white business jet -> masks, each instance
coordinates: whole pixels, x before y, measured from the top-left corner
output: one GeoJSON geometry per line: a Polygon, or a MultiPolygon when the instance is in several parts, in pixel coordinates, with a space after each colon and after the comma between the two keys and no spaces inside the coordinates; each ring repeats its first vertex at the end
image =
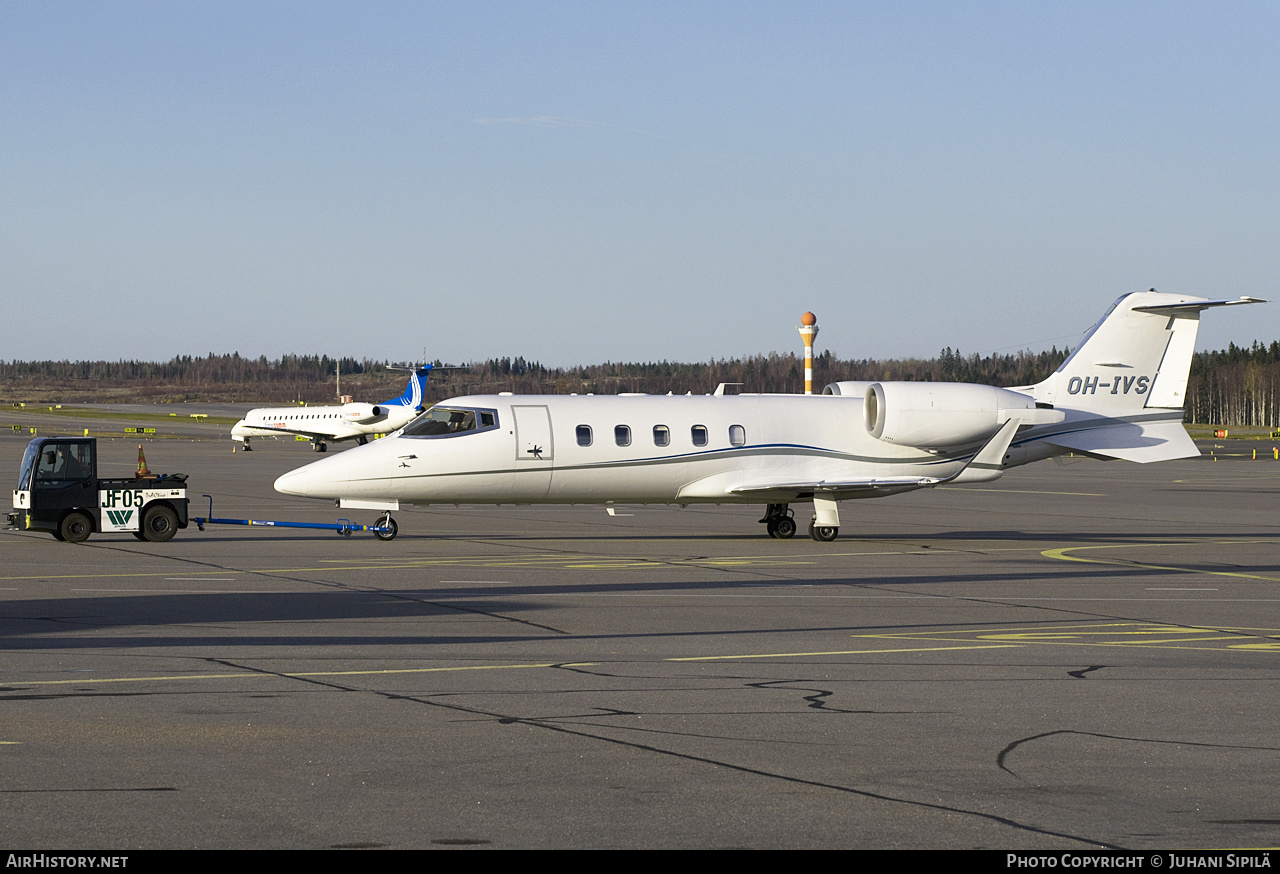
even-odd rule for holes
{"type": "Polygon", "coordinates": [[[231,438],[242,443],[246,452],[251,450],[250,439],[254,437],[291,435],[305,437],[311,441],[316,452],[326,452],[328,443],[355,439],[363,446],[372,434],[396,432],[422,412],[425,383],[432,364],[412,368],[408,385],[401,396],[376,405],[365,403],[348,403],[340,405],[254,409],[232,427],[231,438]]]}
{"type": "Polygon", "coordinates": [[[1201,311],[1213,307],[1262,302],[1255,298],[1214,300],[1150,291],[1120,297],[1056,372],[1037,385],[1012,388],[933,382],[836,382],[819,395],[589,396],[491,395],[456,398],[435,405],[401,431],[376,442],[279,476],[274,487],[283,494],[336,500],[341,507],[382,510],[383,540],[395,537],[396,525],[390,514],[402,505],[576,503],[621,504],[763,503],[768,534],[788,539],[797,529],[790,502],[813,502],[810,537],[827,542],[838,536],[840,501],[889,495],[929,487],[996,480],[1006,469],[1070,452],[1104,460],[1121,459],[1144,463],[1199,455],[1182,425],[1184,396],[1201,311]]]}

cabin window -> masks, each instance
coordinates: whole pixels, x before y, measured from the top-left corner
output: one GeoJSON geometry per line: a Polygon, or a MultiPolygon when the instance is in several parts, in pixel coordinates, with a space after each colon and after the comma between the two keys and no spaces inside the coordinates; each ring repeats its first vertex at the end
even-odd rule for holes
{"type": "Polygon", "coordinates": [[[664,447],[670,445],[670,431],[668,427],[664,425],[656,425],[653,429],[653,438],[655,446],[664,447]]]}
{"type": "Polygon", "coordinates": [[[631,445],[631,430],[629,426],[623,425],[617,425],[614,430],[615,432],[615,441],[618,446],[623,447],[631,445]]]}
{"type": "Polygon", "coordinates": [[[592,430],[590,426],[586,425],[578,425],[576,428],[576,437],[578,446],[588,447],[592,445],[592,430]]]}
{"type": "Polygon", "coordinates": [[[691,429],[691,433],[692,441],[694,446],[706,446],[708,443],[708,432],[706,427],[702,425],[694,425],[691,429]]]}
{"type": "Polygon", "coordinates": [[[746,440],[744,427],[740,425],[730,425],[729,432],[729,440],[731,445],[736,446],[741,446],[745,444],[746,440]]]}

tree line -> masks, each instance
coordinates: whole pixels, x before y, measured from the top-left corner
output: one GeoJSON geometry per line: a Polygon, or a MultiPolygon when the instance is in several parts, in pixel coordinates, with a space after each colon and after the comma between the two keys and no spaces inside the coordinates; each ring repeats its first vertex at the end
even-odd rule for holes
{"type": "MultiPolygon", "coordinates": [[[[336,400],[335,371],[340,372],[342,392],[371,403],[400,395],[408,376],[385,361],[323,355],[287,355],[274,360],[211,353],[206,356],[179,356],[165,362],[115,361],[0,361],[0,393],[6,401],[77,403],[110,401],[263,403],[332,403],[336,400]]],[[[524,394],[709,393],[720,383],[736,384],[740,392],[794,393],[803,391],[803,360],[793,353],[778,353],[698,362],[614,362],[572,367],[549,367],[522,357],[493,358],[434,373],[428,380],[426,401],[430,403],[453,396],[507,391],[524,394]]],[[[1186,394],[1189,421],[1231,426],[1280,426],[1280,343],[1195,353],[1186,394]]],[[[981,356],[946,347],[933,359],[839,359],[826,350],[814,359],[814,391],[831,382],[888,380],[961,382],[1024,387],[1048,377],[1070,353],[1068,349],[981,356]]]]}

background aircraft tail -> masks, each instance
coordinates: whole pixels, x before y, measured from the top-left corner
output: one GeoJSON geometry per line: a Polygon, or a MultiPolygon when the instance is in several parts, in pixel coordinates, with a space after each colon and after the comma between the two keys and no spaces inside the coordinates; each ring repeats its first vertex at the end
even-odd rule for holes
{"type": "Polygon", "coordinates": [[[415,369],[412,373],[405,391],[400,397],[383,402],[387,406],[405,406],[417,409],[423,407],[427,375],[432,368],[431,364],[415,369]]]}

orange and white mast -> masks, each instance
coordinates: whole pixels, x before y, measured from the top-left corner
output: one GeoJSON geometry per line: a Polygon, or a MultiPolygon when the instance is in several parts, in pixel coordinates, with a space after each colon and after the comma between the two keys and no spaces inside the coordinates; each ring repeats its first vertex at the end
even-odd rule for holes
{"type": "Polygon", "coordinates": [[[812,395],[813,369],[813,342],[819,330],[816,324],[816,316],[811,312],[805,312],[801,319],[801,325],[798,329],[803,341],[805,350],[804,355],[804,367],[805,395],[812,395]]]}

